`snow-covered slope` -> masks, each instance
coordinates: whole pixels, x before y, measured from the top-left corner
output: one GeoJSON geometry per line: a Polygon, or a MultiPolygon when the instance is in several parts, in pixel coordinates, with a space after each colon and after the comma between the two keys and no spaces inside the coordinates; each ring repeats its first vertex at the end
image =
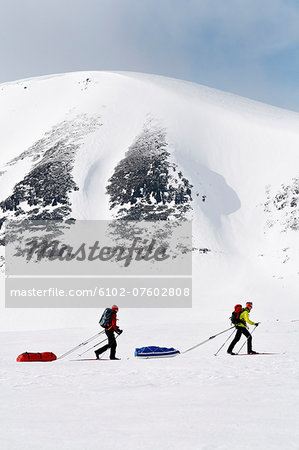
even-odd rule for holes
{"type": "MultiPolygon", "coordinates": [[[[15,363],[16,356],[23,352],[53,351],[59,356],[98,331],[99,310],[5,309],[3,285],[0,316],[2,355],[0,361],[1,398],[3,407],[1,444],[6,450],[25,449],[145,449],[231,450],[298,449],[297,417],[298,413],[298,321],[297,312],[299,269],[299,174],[297,166],[299,151],[299,115],[194,84],[156,76],[130,73],[85,72],[38,78],[0,85],[0,248],[3,252],[3,229],[8,218],[101,219],[117,217],[155,219],[190,218],[193,222],[193,309],[120,309],[118,316],[124,332],[118,342],[117,354],[123,361],[70,361],[77,353],[52,363],[15,363]],[[232,356],[225,354],[230,332],[175,358],[137,361],[132,357],[135,347],[150,345],[173,346],[182,351],[229,327],[228,318],[234,305],[249,299],[255,303],[250,319],[262,322],[253,335],[254,350],[275,353],[270,355],[232,356]],[[214,354],[224,344],[216,359],[214,354]]],[[[86,355],[93,357],[93,348],[86,355]]]]}
{"type": "MultiPolygon", "coordinates": [[[[250,297],[256,304],[260,317],[264,314],[289,318],[295,301],[298,296],[299,176],[297,165],[299,154],[299,115],[273,107],[198,85],[168,78],[135,73],[82,72],[24,80],[0,85],[0,219],[2,224],[9,217],[103,219],[119,216],[120,205],[125,208],[127,217],[152,218],[160,212],[163,218],[171,218],[176,214],[193,220],[194,242],[193,267],[194,280],[193,311],[186,312],[186,317],[191,320],[210,318],[221,321],[234,304],[250,297]],[[147,198],[137,175],[141,166],[152,165],[153,160],[170,174],[164,183],[163,200],[149,178],[147,198]],[[124,186],[128,192],[135,188],[137,193],[133,203],[130,194],[122,197],[118,190],[124,186]],[[123,166],[129,163],[131,175],[123,178],[123,166]],[[135,157],[142,153],[143,159],[135,157]]],[[[84,319],[90,325],[93,319],[94,311],[34,311],[35,326],[78,325],[84,319]]],[[[28,328],[33,327],[31,311],[6,311],[1,314],[2,326],[8,328],[26,324],[28,328]]],[[[169,311],[170,318],[179,320],[181,312],[169,311]]]]}
{"type": "MultiPolygon", "coordinates": [[[[77,358],[77,353],[52,363],[15,363],[15,357],[27,349],[33,351],[55,351],[59,355],[94,333],[95,328],[83,329],[0,333],[3,342],[0,365],[1,381],[0,389],[3,412],[1,420],[1,447],[7,450],[37,450],[41,449],[78,450],[114,449],[151,450],[155,448],[163,450],[237,450],[241,448],[245,450],[298,450],[298,328],[298,323],[265,321],[254,334],[255,349],[275,352],[279,354],[235,357],[226,355],[224,348],[216,358],[214,354],[228,335],[223,335],[192,352],[174,358],[137,361],[133,356],[134,347],[154,343],[173,346],[182,350],[220,330],[212,324],[192,325],[184,328],[183,332],[171,326],[161,328],[153,323],[150,328],[140,324],[127,327],[119,340],[118,355],[122,357],[122,361],[70,361],[77,358]]],[[[123,312],[119,312],[121,322],[123,312]]]]}

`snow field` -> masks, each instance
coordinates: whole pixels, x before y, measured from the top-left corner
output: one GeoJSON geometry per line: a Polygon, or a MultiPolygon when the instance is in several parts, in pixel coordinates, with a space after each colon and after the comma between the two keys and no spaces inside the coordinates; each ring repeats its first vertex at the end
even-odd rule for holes
{"type": "MultiPolygon", "coordinates": [[[[298,368],[299,352],[297,348],[299,323],[269,321],[259,326],[253,335],[253,348],[259,351],[278,351],[278,355],[233,357],[226,354],[227,344],[216,358],[214,354],[227,337],[229,332],[212,340],[192,351],[174,358],[147,360],[137,360],[133,355],[135,347],[147,345],[175,346],[181,351],[227,328],[227,324],[198,324],[174,330],[173,325],[128,327],[118,341],[118,355],[122,357],[122,361],[90,361],[74,362],[77,353],[52,363],[15,363],[15,357],[24,351],[54,351],[58,356],[95,333],[94,329],[74,329],[33,332],[1,333],[3,356],[1,363],[1,396],[3,408],[1,413],[2,441],[4,450],[27,449],[51,449],[134,449],[238,450],[241,444],[244,449],[298,449],[297,411],[298,407],[298,368]]],[[[84,356],[94,357],[92,351],[84,356]]]]}

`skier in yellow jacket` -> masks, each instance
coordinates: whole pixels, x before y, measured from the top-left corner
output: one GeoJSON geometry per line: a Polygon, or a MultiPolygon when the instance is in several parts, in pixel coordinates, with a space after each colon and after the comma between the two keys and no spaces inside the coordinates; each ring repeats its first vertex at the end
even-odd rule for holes
{"type": "Polygon", "coordinates": [[[252,337],[249,331],[248,331],[246,323],[257,326],[259,325],[259,322],[252,322],[249,318],[249,314],[252,308],[252,302],[247,302],[245,307],[242,311],[239,318],[239,322],[235,325],[237,330],[235,337],[231,343],[227,351],[228,354],[235,355],[233,349],[236,344],[240,339],[243,333],[247,339],[247,353],[250,354],[256,354],[256,352],[252,350],[252,337]]]}

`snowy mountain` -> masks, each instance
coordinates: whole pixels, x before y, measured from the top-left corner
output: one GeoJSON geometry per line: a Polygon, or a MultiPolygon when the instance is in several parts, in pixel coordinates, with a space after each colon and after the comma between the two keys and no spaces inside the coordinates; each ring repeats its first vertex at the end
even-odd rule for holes
{"type": "Polygon", "coordinates": [[[29,79],[0,85],[0,247],[2,259],[2,277],[0,385],[3,410],[2,418],[1,445],[5,450],[28,449],[130,449],[243,450],[298,450],[298,321],[297,312],[299,269],[299,174],[297,166],[299,151],[299,115],[195,84],[156,76],[130,73],[86,72],[29,79]],[[118,324],[125,330],[118,341],[117,355],[122,361],[72,361],[83,355],[93,359],[95,350],[86,346],[54,362],[19,363],[14,361],[19,353],[51,351],[60,356],[99,331],[99,309],[4,308],[4,234],[7,220],[12,219],[58,219],[70,224],[75,219],[146,219],[163,221],[191,219],[193,223],[193,307],[188,309],[135,309],[119,307],[118,324]],[[230,356],[225,352],[234,333],[228,320],[234,304],[253,300],[252,321],[261,321],[253,335],[253,350],[270,353],[265,355],[230,356]],[[173,346],[181,351],[196,347],[176,357],[141,361],[133,357],[135,348],[148,345],[173,346]]]}
{"type": "MultiPolygon", "coordinates": [[[[193,305],[197,313],[185,312],[191,320],[210,318],[211,314],[220,322],[234,304],[248,298],[257,303],[260,313],[289,318],[290,310],[298,294],[299,269],[298,265],[299,175],[297,167],[299,152],[299,114],[280,109],[195,84],[157,76],[131,73],[81,72],[23,80],[0,85],[0,146],[0,223],[2,227],[2,240],[5,221],[10,218],[51,219],[101,219],[120,218],[160,220],[187,218],[193,220],[193,305]]],[[[65,325],[80,325],[83,312],[75,311],[54,311],[35,311],[35,318],[42,326],[65,325]]],[[[19,312],[6,310],[2,315],[3,327],[18,326],[19,312]]],[[[84,311],[86,322],[93,320],[91,311],[84,311]]],[[[32,326],[29,312],[24,310],[21,317],[28,315],[28,328],[32,326]]],[[[170,311],[172,319],[180,316],[180,312],[170,311]]]]}

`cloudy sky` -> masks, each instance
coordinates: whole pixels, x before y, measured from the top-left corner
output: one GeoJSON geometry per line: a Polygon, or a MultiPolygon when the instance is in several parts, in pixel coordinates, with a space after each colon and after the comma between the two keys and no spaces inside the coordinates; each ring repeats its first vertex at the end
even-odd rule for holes
{"type": "Polygon", "coordinates": [[[268,103],[299,111],[299,0],[293,0],[0,0],[0,82],[48,74],[84,70],[126,70],[159,74],[192,81],[252,98],[268,103]]]}

